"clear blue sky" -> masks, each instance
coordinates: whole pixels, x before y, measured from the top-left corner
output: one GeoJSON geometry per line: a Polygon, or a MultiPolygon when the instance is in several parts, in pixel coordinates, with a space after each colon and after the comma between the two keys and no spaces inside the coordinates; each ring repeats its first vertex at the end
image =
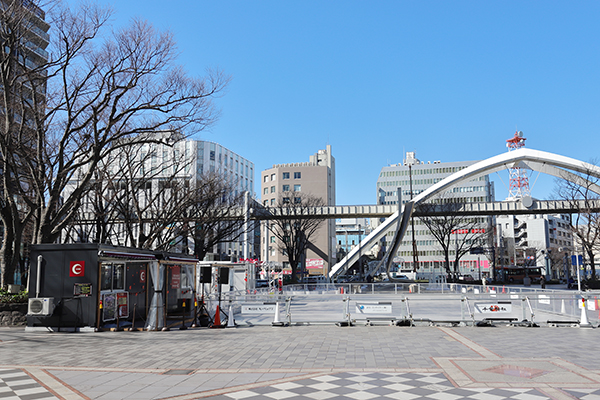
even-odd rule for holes
{"type": "MultiPolygon", "coordinates": [[[[222,111],[221,119],[211,130],[200,133],[200,139],[216,141],[255,163],[256,192],[260,191],[260,171],[279,163],[308,161],[309,156],[330,143],[336,160],[337,204],[375,204],[377,176],[383,166],[403,161],[403,151],[416,151],[419,160],[461,161],[483,159],[506,151],[505,141],[513,136],[515,129],[523,130],[527,147],[589,161],[599,158],[600,143],[600,2],[532,1],[288,1],[123,0],[113,3],[117,26],[136,16],[175,33],[181,55],[179,61],[193,75],[202,75],[207,67],[218,67],[233,77],[226,94],[217,101],[222,111]]],[[[533,197],[549,199],[554,185],[553,179],[532,175],[533,197]]],[[[494,176],[498,200],[507,196],[508,172],[494,176]]]]}

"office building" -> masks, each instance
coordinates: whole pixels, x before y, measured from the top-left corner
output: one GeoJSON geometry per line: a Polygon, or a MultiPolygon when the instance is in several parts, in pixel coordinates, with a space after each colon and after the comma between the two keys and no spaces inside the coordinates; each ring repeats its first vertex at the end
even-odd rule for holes
{"type": "Polygon", "coordinates": [[[558,214],[554,215],[501,215],[496,217],[496,234],[499,266],[538,266],[543,268],[549,276],[548,279],[564,277],[564,254],[572,254],[575,244],[575,240],[570,227],[570,214],[558,214]]]}
{"type": "MultiPolygon", "coordinates": [[[[252,190],[254,183],[254,164],[233,151],[213,142],[201,140],[186,139],[182,134],[171,132],[159,132],[154,135],[157,143],[148,143],[127,148],[115,155],[113,160],[106,160],[105,176],[93,184],[101,183],[106,193],[113,193],[113,198],[118,198],[120,190],[129,190],[126,186],[134,185],[135,200],[138,207],[152,219],[161,208],[162,201],[168,203],[175,200],[179,193],[169,191],[165,196],[156,196],[162,191],[166,193],[172,186],[170,181],[176,181],[183,184],[176,186],[178,190],[193,190],[204,175],[215,174],[228,183],[233,197],[239,196],[246,192],[250,192],[250,198],[254,197],[252,190]]],[[[222,259],[238,259],[244,256],[244,234],[237,238],[217,244],[207,255],[209,260],[222,259]]],[[[113,224],[109,229],[110,235],[100,241],[104,243],[123,246],[135,246],[128,237],[140,237],[139,227],[135,226],[133,235],[125,231],[125,225],[113,224]]],[[[81,242],[96,241],[97,236],[94,225],[85,225],[81,224],[69,231],[65,242],[81,242]]],[[[184,238],[174,241],[171,251],[194,253],[193,239],[184,238]]],[[[94,192],[82,199],[82,213],[85,219],[93,218],[94,200],[94,192]]],[[[250,258],[257,256],[253,252],[255,235],[251,232],[247,235],[250,258]]],[[[73,180],[67,191],[77,186],[77,181],[73,180]]]]}
{"type": "MultiPolygon", "coordinates": [[[[477,162],[473,161],[441,162],[442,161],[424,162],[417,159],[415,152],[407,152],[403,163],[393,164],[382,168],[377,181],[377,203],[387,205],[399,204],[398,189],[403,204],[441,180],[477,162]]],[[[416,260],[419,275],[425,278],[444,274],[444,254],[439,244],[425,225],[419,218],[414,218],[414,246],[413,242],[413,228],[409,227],[397,252],[394,256],[396,262],[403,264],[404,268],[414,268],[416,260]]],[[[442,196],[447,201],[468,203],[473,202],[488,202],[494,200],[494,186],[486,175],[460,184],[451,189],[442,196]]],[[[487,257],[468,254],[461,258],[459,265],[460,274],[468,274],[477,279],[480,273],[486,275],[490,274],[490,263],[487,257]]],[[[486,245],[484,237],[493,226],[491,217],[477,217],[477,228],[480,235],[481,247],[486,245]]],[[[393,239],[394,231],[389,231],[383,241],[382,245],[386,250],[393,239]]],[[[465,234],[457,231],[453,242],[463,240],[465,234]]],[[[450,250],[450,261],[452,265],[455,254],[455,250],[450,250]]],[[[378,221],[373,220],[374,229],[378,221]]]]}
{"type": "MultiPolygon", "coordinates": [[[[331,146],[327,145],[326,149],[320,150],[315,154],[309,157],[309,161],[305,162],[274,165],[261,173],[261,202],[266,207],[276,206],[282,198],[283,194],[306,193],[322,199],[326,205],[335,205],[335,160],[332,155],[331,146]]],[[[298,267],[311,275],[326,274],[331,266],[336,260],[335,224],[335,220],[326,220],[319,229],[311,242],[311,249],[307,250],[305,264],[298,267]]],[[[279,243],[269,229],[269,223],[263,223],[261,230],[261,261],[268,261],[281,265],[285,270],[289,265],[286,256],[282,253],[279,243]]]]}

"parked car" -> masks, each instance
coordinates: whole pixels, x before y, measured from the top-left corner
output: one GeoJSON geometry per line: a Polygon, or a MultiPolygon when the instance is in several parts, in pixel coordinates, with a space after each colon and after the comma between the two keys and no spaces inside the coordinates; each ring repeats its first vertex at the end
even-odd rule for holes
{"type": "Polygon", "coordinates": [[[411,279],[407,276],[403,274],[398,274],[400,275],[396,275],[395,280],[395,281],[406,282],[413,282],[415,281],[411,279]]]}
{"type": "Polygon", "coordinates": [[[350,282],[350,281],[352,278],[352,276],[348,275],[340,275],[335,279],[336,283],[345,283],[350,282]]]}

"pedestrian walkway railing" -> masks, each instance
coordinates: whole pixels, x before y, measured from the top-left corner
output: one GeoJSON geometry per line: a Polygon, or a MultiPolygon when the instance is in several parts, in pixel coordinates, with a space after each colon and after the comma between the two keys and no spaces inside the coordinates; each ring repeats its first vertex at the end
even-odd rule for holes
{"type": "Polygon", "coordinates": [[[582,304],[585,304],[585,316],[593,326],[599,324],[600,292],[581,292],[513,287],[448,284],[381,284],[303,285],[285,286],[283,291],[243,291],[222,293],[219,300],[215,295],[208,298],[209,308],[214,312],[218,303],[221,310],[232,314],[237,325],[269,325],[275,321],[287,324],[310,324],[335,323],[403,325],[463,325],[467,326],[499,324],[569,326],[578,324],[582,318],[582,304]]]}

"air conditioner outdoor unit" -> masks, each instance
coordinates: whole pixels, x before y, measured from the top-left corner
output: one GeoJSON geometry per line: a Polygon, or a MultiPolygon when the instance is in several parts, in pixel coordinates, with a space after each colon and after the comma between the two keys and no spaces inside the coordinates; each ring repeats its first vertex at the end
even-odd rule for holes
{"type": "Polygon", "coordinates": [[[48,297],[46,298],[30,298],[28,306],[28,315],[33,316],[48,316],[52,315],[54,308],[54,297],[48,297]]]}

